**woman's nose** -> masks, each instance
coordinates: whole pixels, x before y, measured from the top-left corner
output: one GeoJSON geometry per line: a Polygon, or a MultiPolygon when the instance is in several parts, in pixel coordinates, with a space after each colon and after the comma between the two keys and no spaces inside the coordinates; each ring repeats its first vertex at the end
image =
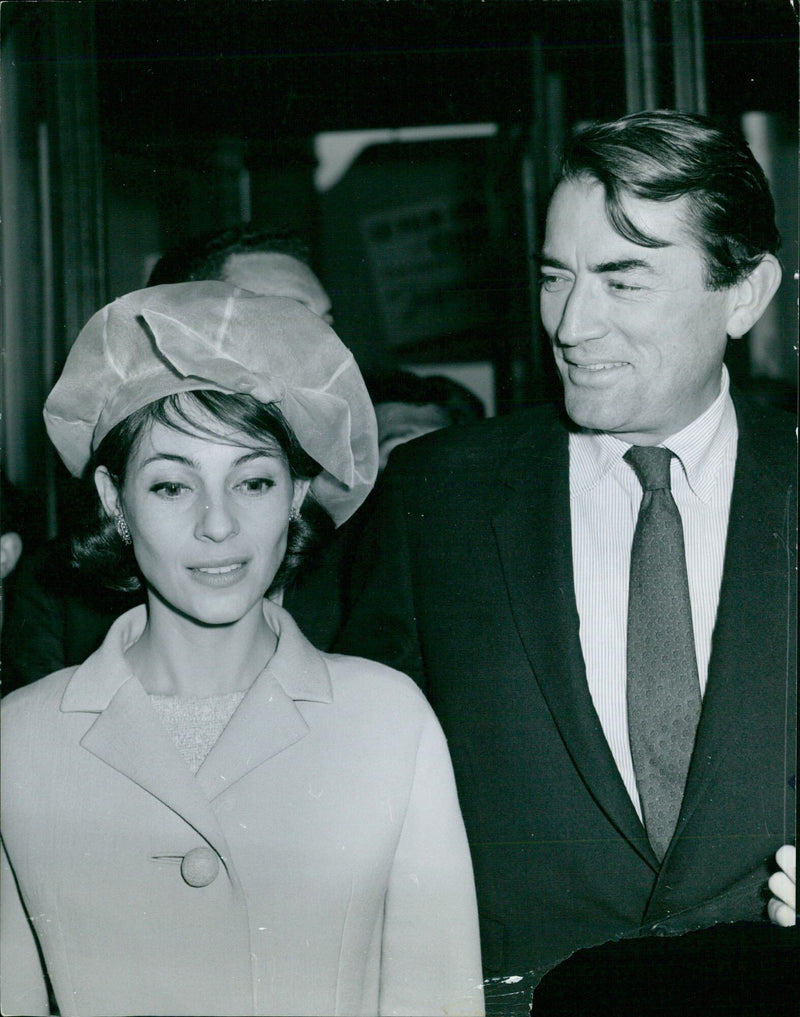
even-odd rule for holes
{"type": "Polygon", "coordinates": [[[207,497],[200,505],[195,535],[199,538],[219,542],[239,532],[238,522],[229,501],[223,494],[217,497],[207,497]]]}

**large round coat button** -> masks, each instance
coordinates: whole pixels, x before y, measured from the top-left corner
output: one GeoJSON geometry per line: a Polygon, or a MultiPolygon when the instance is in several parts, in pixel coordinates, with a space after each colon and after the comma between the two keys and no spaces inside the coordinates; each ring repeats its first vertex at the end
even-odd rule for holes
{"type": "Polygon", "coordinates": [[[189,851],[181,861],[181,874],[185,882],[192,887],[204,887],[212,883],[218,874],[220,865],[218,857],[212,849],[206,846],[199,846],[189,851]]]}

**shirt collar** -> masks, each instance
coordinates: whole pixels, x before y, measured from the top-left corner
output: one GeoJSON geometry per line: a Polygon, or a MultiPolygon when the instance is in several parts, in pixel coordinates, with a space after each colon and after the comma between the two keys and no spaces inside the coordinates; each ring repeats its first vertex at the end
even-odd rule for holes
{"type": "Polygon", "coordinates": [[[712,405],[702,414],[679,432],[664,441],[663,445],[671,450],[680,461],[690,487],[695,494],[705,502],[710,498],[718,471],[726,458],[735,456],[738,431],[735,412],[729,390],[729,375],[723,364],[720,393],[712,405]]]}
{"type": "MultiPolygon", "coordinates": [[[[710,407],[684,428],[661,443],[675,454],[682,467],[690,488],[704,502],[711,496],[717,470],[728,456],[734,457],[738,432],[735,412],[730,395],[730,383],[727,369],[723,364],[719,394],[710,407]]],[[[571,488],[574,494],[580,495],[599,485],[607,474],[617,466],[631,445],[606,432],[584,430],[571,433],[569,439],[571,488]]]]}

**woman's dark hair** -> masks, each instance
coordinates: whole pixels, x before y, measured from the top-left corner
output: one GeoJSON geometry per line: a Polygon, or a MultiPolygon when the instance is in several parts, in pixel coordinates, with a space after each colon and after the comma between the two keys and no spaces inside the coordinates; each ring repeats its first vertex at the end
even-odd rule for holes
{"type": "Polygon", "coordinates": [[[775,223],[774,203],[764,174],[739,129],[720,129],[708,118],[693,114],[658,110],[635,113],[610,123],[592,124],[577,131],[566,147],[562,165],[562,179],[573,179],[588,175],[597,179],[604,187],[607,213],[616,232],[632,242],[647,247],[663,247],[663,242],[640,231],[625,212],[624,201],[626,194],[653,201],[668,202],[686,196],[688,207],[687,224],[704,255],[706,266],[706,285],[713,290],[725,289],[745,279],[767,253],[776,254],[781,242],[775,223]]]}
{"type": "MultiPolygon", "coordinates": [[[[231,430],[239,431],[263,445],[274,446],[287,463],[292,481],[312,479],[321,472],[321,466],[303,450],[286,418],[276,404],[264,404],[248,394],[226,393],[213,390],[198,390],[164,397],[134,412],[114,427],[105,437],[86,468],[81,482],[85,524],[81,524],[72,539],[72,564],[113,591],[132,592],[140,588],[142,581],[131,546],[125,544],[101,504],[94,485],[94,472],[99,465],[105,466],[116,486],[121,489],[124,485],[128,465],[145,433],[155,422],[189,434],[203,433],[219,440],[231,430]],[[207,422],[209,416],[220,423],[220,430],[211,429],[207,422]]],[[[268,592],[274,592],[288,585],[301,567],[332,535],[335,524],[309,490],[297,517],[289,522],[286,554],[268,592]]]]}

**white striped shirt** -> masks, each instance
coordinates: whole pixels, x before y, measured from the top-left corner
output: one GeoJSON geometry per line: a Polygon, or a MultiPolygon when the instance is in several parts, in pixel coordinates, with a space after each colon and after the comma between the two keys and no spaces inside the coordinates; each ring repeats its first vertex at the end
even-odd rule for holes
{"type": "MultiPolygon", "coordinates": [[[[622,458],[630,445],[607,433],[585,432],[569,435],[571,525],[575,592],[580,623],[580,638],[590,692],[606,737],[632,802],[642,818],[627,732],[626,671],[626,639],[630,552],[643,490],[633,470],[622,458]]],[[[711,407],[684,429],[661,443],[675,453],[671,463],[672,492],[683,521],[688,577],[701,695],[704,693],[720,591],[738,435],[727,371],[723,366],[721,392],[711,407]]]]}

